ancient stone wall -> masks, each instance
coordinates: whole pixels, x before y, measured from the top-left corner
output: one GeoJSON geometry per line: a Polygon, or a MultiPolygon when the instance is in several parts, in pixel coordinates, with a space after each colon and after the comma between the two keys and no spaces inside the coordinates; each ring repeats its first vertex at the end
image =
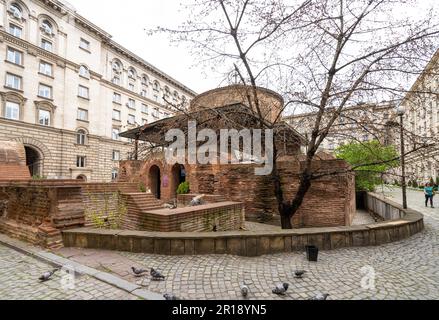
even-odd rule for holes
{"type": "MultiPolygon", "coordinates": [[[[189,183],[191,193],[220,195],[230,201],[244,202],[247,219],[262,221],[278,220],[279,216],[273,185],[270,176],[258,176],[254,174],[255,165],[185,165],[186,173],[186,179],[189,183]]],[[[351,225],[356,210],[355,199],[355,178],[353,174],[346,173],[338,175],[331,174],[314,181],[299,212],[294,216],[293,223],[295,227],[326,227],[351,225]]],[[[142,181],[147,185],[152,185],[147,173],[153,165],[159,166],[162,177],[162,189],[161,198],[165,201],[172,199],[175,195],[176,186],[163,183],[164,176],[169,182],[173,176],[169,166],[162,161],[137,162],[127,161],[120,165],[127,172],[126,181],[142,181]]],[[[293,157],[286,157],[278,163],[286,199],[292,199],[299,186],[299,173],[304,163],[293,157]]],[[[342,160],[327,159],[314,162],[313,169],[322,172],[347,169],[348,164],[342,160]]]]}
{"type": "Polygon", "coordinates": [[[50,181],[26,182],[27,183],[20,182],[0,183],[0,202],[2,203],[0,214],[0,232],[26,241],[35,244],[51,248],[62,246],[62,242],[60,230],[79,227],[84,225],[84,209],[80,185],[74,184],[69,185],[67,181],[50,181]]]}

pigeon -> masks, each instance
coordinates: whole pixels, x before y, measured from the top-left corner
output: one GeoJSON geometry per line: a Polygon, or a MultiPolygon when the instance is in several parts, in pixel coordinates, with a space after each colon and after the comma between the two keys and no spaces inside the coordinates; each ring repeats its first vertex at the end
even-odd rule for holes
{"type": "Polygon", "coordinates": [[[147,270],[142,269],[138,269],[134,267],[131,267],[132,271],[133,271],[134,275],[139,276],[143,275],[142,274],[147,272],[147,270]]]}
{"type": "Polygon", "coordinates": [[[295,274],[295,278],[302,278],[303,276],[306,272],[305,270],[296,270],[294,274],[295,274]]]}
{"type": "Polygon", "coordinates": [[[45,282],[49,280],[53,276],[55,272],[59,271],[59,269],[54,269],[53,271],[49,271],[42,274],[39,278],[39,279],[41,282],[45,282]]]}
{"type": "Polygon", "coordinates": [[[242,283],[240,287],[241,294],[243,297],[247,297],[249,292],[249,290],[248,286],[244,283],[242,283]]]}
{"type": "Polygon", "coordinates": [[[165,278],[166,277],[161,274],[161,273],[157,271],[152,268],[151,269],[150,274],[153,280],[164,280],[165,278]]]}
{"type": "Polygon", "coordinates": [[[174,296],[176,295],[166,293],[167,294],[165,294],[162,296],[166,299],[164,300],[179,300],[178,297],[174,296]]]}
{"type": "Polygon", "coordinates": [[[313,297],[308,300],[315,300],[322,301],[327,300],[328,296],[331,296],[328,294],[322,294],[320,293],[318,294],[314,297],[313,297]]]}
{"type": "Polygon", "coordinates": [[[282,283],[284,284],[279,284],[271,291],[275,294],[280,295],[285,295],[285,294],[289,287],[289,285],[288,283],[282,283]]]}

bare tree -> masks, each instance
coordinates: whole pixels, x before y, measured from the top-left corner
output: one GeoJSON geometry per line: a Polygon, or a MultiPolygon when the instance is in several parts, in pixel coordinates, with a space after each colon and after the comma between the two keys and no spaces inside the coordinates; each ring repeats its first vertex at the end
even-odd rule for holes
{"type": "MultiPolygon", "coordinates": [[[[313,111],[314,116],[306,143],[306,160],[300,175],[299,186],[293,198],[286,199],[276,163],[278,151],[275,147],[272,178],[283,228],[292,228],[291,219],[301,206],[313,180],[320,178],[322,173],[312,171],[312,164],[322,143],[338,126],[340,117],[346,109],[361,104],[378,104],[384,101],[401,101],[410,89],[409,84],[415,77],[421,74],[434,52],[439,33],[438,18],[432,8],[419,17],[412,14],[417,1],[401,0],[325,0],[321,1],[223,0],[196,0],[185,7],[190,14],[186,23],[176,29],[160,27],[156,31],[168,33],[177,44],[188,43],[195,57],[210,68],[223,74],[225,79],[230,79],[230,74],[235,74],[241,83],[249,86],[248,102],[258,119],[260,128],[274,128],[282,119],[282,113],[313,111]],[[273,121],[263,116],[257,92],[257,86],[267,87],[281,93],[286,101],[285,106],[273,121]]],[[[431,144],[424,142],[421,147],[417,146],[408,150],[408,155],[431,144]]],[[[354,117],[353,121],[358,123],[360,118],[354,117]]]]}

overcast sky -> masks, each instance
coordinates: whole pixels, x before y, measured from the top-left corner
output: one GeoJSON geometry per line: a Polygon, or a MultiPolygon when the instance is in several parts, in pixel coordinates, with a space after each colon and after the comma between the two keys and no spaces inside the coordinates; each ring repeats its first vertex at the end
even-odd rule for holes
{"type": "MultiPolygon", "coordinates": [[[[215,78],[216,74],[209,74],[209,77],[204,76],[203,70],[196,66],[196,62],[184,47],[176,47],[170,44],[167,36],[147,36],[144,29],[151,29],[159,26],[176,26],[184,20],[184,16],[179,12],[181,0],[107,0],[103,1],[81,0],[68,0],[76,9],[78,13],[86,18],[112,35],[114,40],[143,58],[147,61],[198,93],[218,87],[222,79],[215,78]]],[[[438,4],[438,0],[423,0],[421,5],[438,4]]],[[[423,8],[414,8],[416,13],[422,15],[423,8]]]]}

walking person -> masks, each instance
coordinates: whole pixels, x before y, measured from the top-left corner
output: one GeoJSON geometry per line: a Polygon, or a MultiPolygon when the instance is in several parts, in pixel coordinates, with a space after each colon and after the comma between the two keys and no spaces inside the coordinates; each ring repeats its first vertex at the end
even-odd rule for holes
{"type": "Polygon", "coordinates": [[[424,188],[425,200],[425,206],[428,207],[428,202],[430,201],[431,208],[434,208],[433,203],[434,191],[434,187],[429,183],[428,182],[424,188]]]}

